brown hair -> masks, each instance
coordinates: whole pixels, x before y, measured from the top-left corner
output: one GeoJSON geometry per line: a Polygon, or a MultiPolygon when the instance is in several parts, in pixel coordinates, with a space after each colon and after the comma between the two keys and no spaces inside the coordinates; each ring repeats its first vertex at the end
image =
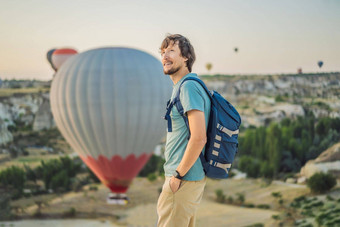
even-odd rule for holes
{"type": "Polygon", "coordinates": [[[192,70],[192,66],[196,58],[195,54],[194,49],[189,40],[185,37],[179,34],[170,34],[166,36],[166,37],[163,41],[160,48],[160,51],[167,48],[170,45],[174,45],[172,44],[178,43],[179,48],[181,52],[181,56],[182,56],[188,59],[186,63],[187,67],[190,73],[192,70]]]}

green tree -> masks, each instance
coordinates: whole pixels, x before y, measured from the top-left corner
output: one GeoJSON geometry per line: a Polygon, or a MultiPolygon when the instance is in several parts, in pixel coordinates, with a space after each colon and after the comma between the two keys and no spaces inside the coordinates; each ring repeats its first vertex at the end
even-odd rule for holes
{"type": "Polygon", "coordinates": [[[239,149],[241,154],[246,155],[251,155],[253,150],[253,146],[256,141],[256,129],[249,129],[245,131],[245,133],[244,137],[240,138],[240,143],[241,145],[239,149]]]}
{"type": "Polygon", "coordinates": [[[320,136],[327,134],[328,130],[330,129],[331,123],[331,119],[329,118],[321,118],[318,122],[316,126],[316,130],[317,134],[322,135],[320,136]]]}
{"type": "Polygon", "coordinates": [[[299,117],[295,120],[285,119],[278,124],[273,122],[267,127],[261,127],[257,128],[251,127],[245,130],[244,134],[240,135],[239,144],[239,153],[241,156],[238,163],[238,167],[241,166],[240,170],[246,172],[249,177],[264,176],[269,176],[269,166],[272,165],[273,171],[273,177],[277,177],[279,172],[297,172],[308,160],[316,158],[319,154],[340,140],[340,118],[322,118],[317,121],[311,112],[306,111],[306,117],[299,117]],[[258,170],[260,172],[253,173],[254,170],[258,170]],[[244,156],[248,157],[242,158],[244,156]]]}
{"type": "Polygon", "coordinates": [[[74,161],[68,157],[61,157],[60,159],[56,159],[50,160],[45,163],[44,161],[41,161],[41,166],[37,170],[42,172],[42,179],[45,185],[45,189],[49,189],[52,188],[51,182],[54,177],[55,177],[54,181],[53,188],[56,189],[56,183],[54,182],[61,182],[61,183],[64,188],[65,189],[69,191],[70,187],[65,185],[70,183],[72,178],[74,178],[81,168],[81,164],[79,163],[74,163],[74,161]],[[61,175],[63,176],[67,176],[67,179],[65,179],[65,182],[69,182],[67,184],[62,182],[61,181],[61,175]]]}
{"type": "Polygon", "coordinates": [[[257,158],[263,160],[261,159],[266,159],[266,149],[265,145],[266,137],[266,128],[264,127],[260,127],[255,130],[252,141],[252,154],[257,158]]]}
{"type": "Polygon", "coordinates": [[[61,165],[59,160],[55,159],[51,160],[50,160],[45,163],[44,161],[41,161],[41,166],[40,170],[42,171],[42,179],[44,183],[45,187],[46,190],[50,189],[50,183],[52,179],[61,169],[61,165]]]}
{"type": "Polygon", "coordinates": [[[139,176],[143,177],[147,177],[150,173],[154,173],[163,169],[163,167],[164,161],[162,157],[158,156],[153,154],[147,163],[140,172],[139,175],[139,176]]]}
{"type": "Polygon", "coordinates": [[[266,145],[268,153],[268,161],[273,165],[274,169],[274,176],[276,176],[278,172],[280,167],[281,155],[281,148],[280,144],[281,138],[281,132],[277,123],[272,123],[267,130],[266,143],[266,145]]]}
{"type": "Polygon", "coordinates": [[[62,192],[69,191],[71,187],[71,181],[70,177],[67,172],[67,170],[62,170],[52,177],[50,184],[50,188],[54,190],[52,191],[58,192],[62,192]]]}
{"type": "Polygon", "coordinates": [[[80,172],[81,166],[81,162],[76,162],[76,161],[71,159],[67,156],[60,158],[61,166],[63,170],[67,170],[66,171],[67,176],[71,178],[75,177],[78,172],[80,172]]]}
{"type": "Polygon", "coordinates": [[[11,191],[12,198],[18,198],[22,196],[24,187],[26,180],[26,176],[24,171],[20,168],[15,166],[12,166],[0,172],[0,184],[4,186],[6,190],[7,190],[11,189],[10,193],[11,191]]]}
{"type": "Polygon", "coordinates": [[[255,159],[250,156],[245,155],[240,157],[238,165],[240,170],[246,173],[248,177],[256,178],[256,177],[260,176],[260,166],[259,161],[255,159]]]}
{"type": "Polygon", "coordinates": [[[8,220],[12,217],[11,210],[10,199],[10,195],[3,190],[0,190],[1,195],[0,198],[0,220],[8,220]]]}
{"type": "Polygon", "coordinates": [[[25,164],[24,166],[26,175],[26,179],[30,181],[33,181],[35,184],[37,180],[37,176],[36,171],[35,171],[29,166],[25,164]]]}
{"type": "Polygon", "coordinates": [[[88,175],[89,179],[93,180],[93,182],[98,183],[100,182],[99,178],[93,173],[91,169],[87,168],[88,175]]]}
{"type": "Polygon", "coordinates": [[[261,164],[260,169],[260,173],[262,177],[268,178],[272,178],[274,174],[274,170],[273,165],[270,164],[266,161],[262,161],[261,164]]]}

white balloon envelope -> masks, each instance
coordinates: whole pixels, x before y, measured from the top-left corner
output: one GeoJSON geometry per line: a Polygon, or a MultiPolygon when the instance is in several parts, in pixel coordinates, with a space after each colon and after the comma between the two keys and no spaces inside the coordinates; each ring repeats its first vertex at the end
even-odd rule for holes
{"type": "Polygon", "coordinates": [[[52,112],[57,126],[67,141],[87,165],[112,192],[121,193],[126,192],[131,182],[151,156],[154,149],[166,132],[166,122],[162,118],[167,100],[171,94],[172,86],[171,79],[163,74],[162,64],[154,57],[142,51],[129,48],[115,47],[111,48],[103,48],[91,50],[81,53],[66,61],[58,71],[52,83],[50,98],[52,112]]]}

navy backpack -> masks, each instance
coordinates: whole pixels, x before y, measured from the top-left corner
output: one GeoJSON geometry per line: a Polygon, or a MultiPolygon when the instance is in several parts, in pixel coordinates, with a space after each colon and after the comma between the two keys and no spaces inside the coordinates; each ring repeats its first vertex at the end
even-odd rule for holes
{"type": "Polygon", "coordinates": [[[219,179],[223,179],[228,178],[229,170],[236,154],[238,150],[238,139],[239,129],[241,122],[241,117],[235,108],[217,92],[215,91],[210,92],[202,80],[196,77],[186,77],[181,83],[177,93],[174,99],[168,102],[166,114],[164,118],[168,121],[168,131],[172,132],[170,113],[173,106],[175,105],[179,113],[180,113],[184,120],[188,129],[189,129],[189,125],[187,116],[185,116],[182,105],[180,101],[180,90],[183,83],[188,80],[194,80],[201,84],[209,96],[211,101],[211,109],[207,132],[207,142],[205,146],[205,154],[201,153],[200,157],[206,176],[210,178],[219,179]]]}

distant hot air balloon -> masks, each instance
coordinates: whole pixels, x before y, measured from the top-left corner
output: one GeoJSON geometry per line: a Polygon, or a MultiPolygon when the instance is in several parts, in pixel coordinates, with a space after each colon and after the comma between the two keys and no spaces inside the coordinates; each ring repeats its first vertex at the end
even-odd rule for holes
{"type": "Polygon", "coordinates": [[[69,60],[61,67],[52,83],[50,96],[51,108],[57,126],[67,141],[87,165],[108,188],[115,193],[125,193],[133,179],[142,168],[149,158],[166,131],[165,121],[161,117],[165,109],[166,100],[170,97],[172,88],[171,79],[163,74],[162,64],[154,57],[144,52],[135,49],[115,47],[117,48],[103,48],[91,50],[81,53],[69,60]]]}
{"type": "Polygon", "coordinates": [[[212,67],[212,63],[208,63],[207,62],[206,67],[208,71],[209,73],[212,67]]]}
{"type": "Polygon", "coordinates": [[[234,50],[237,54],[238,51],[238,48],[236,47],[235,46],[234,50]]]}
{"type": "Polygon", "coordinates": [[[318,65],[320,69],[323,65],[323,61],[318,61],[318,65]]]}
{"type": "Polygon", "coordinates": [[[72,56],[78,53],[76,50],[69,48],[62,48],[54,51],[52,55],[52,63],[54,67],[58,70],[65,61],[72,56]]]}
{"type": "Polygon", "coordinates": [[[53,64],[52,61],[52,56],[53,52],[57,49],[52,49],[48,51],[46,55],[47,59],[54,71],[56,71],[57,70],[53,64]]]}

